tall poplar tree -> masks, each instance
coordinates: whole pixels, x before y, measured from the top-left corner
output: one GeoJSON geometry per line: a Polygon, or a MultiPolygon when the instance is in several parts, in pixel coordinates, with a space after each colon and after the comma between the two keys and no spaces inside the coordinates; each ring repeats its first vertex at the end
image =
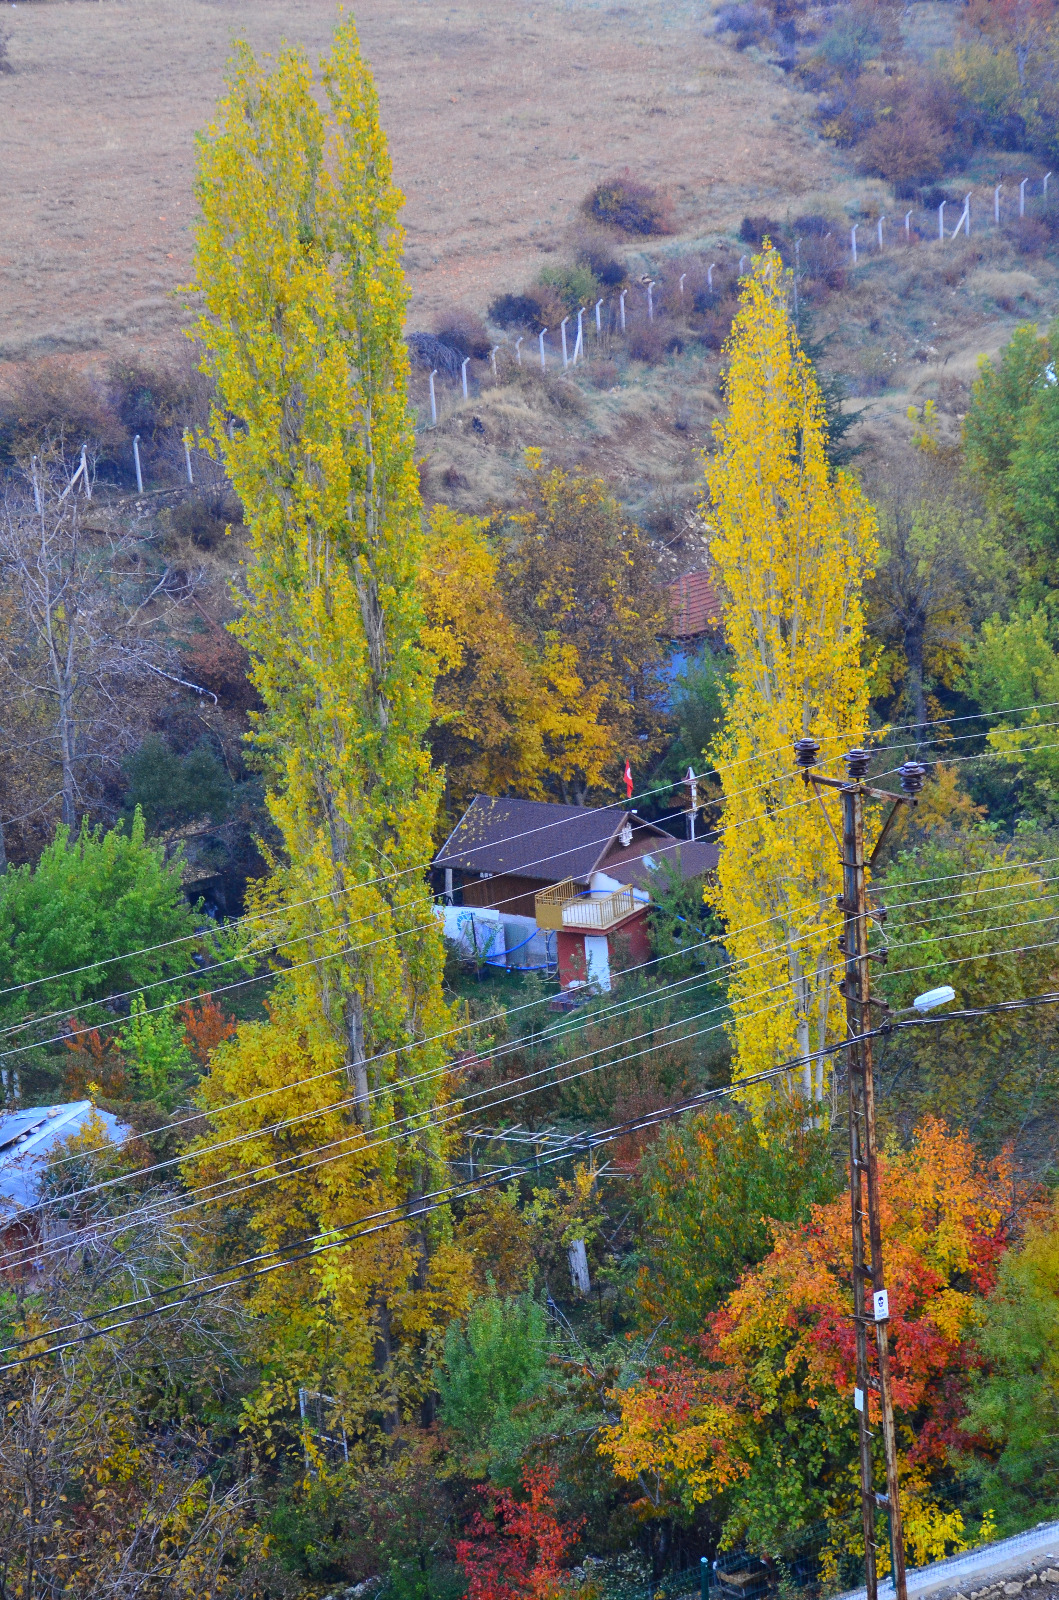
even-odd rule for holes
{"type": "MultiPolygon", "coordinates": [[[[265,708],[253,734],[268,775],[267,806],[283,842],[257,904],[271,912],[268,934],[284,948],[270,1023],[246,1026],[215,1057],[204,1095],[215,1134],[256,1133],[253,1142],[200,1159],[200,1175],[221,1179],[248,1164],[268,1177],[236,1205],[272,1249],[394,1206],[409,1207],[441,1176],[444,1150],[430,1119],[444,1084],[442,949],[424,879],[440,788],[425,747],[434,676],[416,589],[424,534],[408,406],[399,206],[375,91],[351,22],[344,22],[316,82],[303,52],[286,48],[268,73],[240,46],[217,118],[199,144],[197,278],[205,307],[198,329],[217,388],[211,434],[243,505],[251,536],[244,609],[238,625],[265,708]],[[275,1134],[268,1125],[304,1111],[307,1120],[275,1134]],[[285,1084],[294,1087],[246,1106],[245,1096],[285,1084]]],[[[364,1374],[379,1373],[378,1415],[396,1415],[390,1355],[429,1340],[429,1323],[458,1291],[458,1262],[410,1225],[263,1283],[257,1306],[283,1313],[272,1320],[278,1376],[365,1397],[364,1374]],[[323,1347],[333,1367],[311,1369],[323,1347]],[[426,1292],[434,1313],[415,1308],[426,1292]]]]}
{"type": "MultiPolygon", "coordinates": [[[[820,1047],[838,1034],[839,1020],[836,896],[842,887],[839,854],[822,810],[794,775],[793,741],[811,733],[832,768],[845,749],[864,738],[868,703],[860,590],[875,558],[875,518],[851,476],[828,468],[824,409],[820,389],[788,315],[786,283],[779,254],[766,246],[746,283],[727,349],[727,416],[715,425],[718,449],[707,465],[708,516],[732,665],[725,730],[714,752],[724,779],[723,841],[714,900],[729,926],[726,942],[736,967],[730,988],[736,1077],[744,1077],[820,1047]]],[[[821,1099],[826,1075],[820,1064],[803,1072],[805,1095],[821,1099]]]]}

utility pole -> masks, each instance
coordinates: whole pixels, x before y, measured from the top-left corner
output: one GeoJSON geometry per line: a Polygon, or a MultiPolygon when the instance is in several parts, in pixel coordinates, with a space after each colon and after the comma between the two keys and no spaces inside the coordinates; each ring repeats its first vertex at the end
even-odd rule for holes
{"type": "Polygon", "coordinates": [[[881,922],[886,913],[868,906],[866,877],[903,801],[914,805],[927,773],[921,764],[907,761],[899,771],[902,791],[900,797],[864,784],[871,753],[859,747],[846,753],[847,781],[826,777],[813,771],[821,749],[815,740],[806,737],[795,742],[795,756],[807,786],[811,783],[823,806],[822,787],[839,790],[842,806],[842,837],[839,841],[826,810],[828,825],[839,846],[844,890],[837,903],[844,916],[842,944],[847,1027],[853,1291],[856,1346],[856,1384],[854,1402],[857,1411],[867,1600],[877,1600],[878,1586],[875,1529],[877,1507],[888,1512],[895,1600],[907,1600],[902,1520],[900,1508],[888,1333],[889,1309],[882,1248],[871,1040],[863,1036],[872,1030],[871,1007],[886,1008],[871,996],[869,963],[879,952],[868,953],[868,918],[874,916],[881,922]],[[870,858],[865,859],[864,804],[866,796],[893,804],[870,858]],[[874,1490],[870,1394],[877,1394],[886,1474],[886,1493],[874,1490]],[[872,1375],[869,1364],[869,1328],[874,1328],[877,1376],[872,1375]]]}

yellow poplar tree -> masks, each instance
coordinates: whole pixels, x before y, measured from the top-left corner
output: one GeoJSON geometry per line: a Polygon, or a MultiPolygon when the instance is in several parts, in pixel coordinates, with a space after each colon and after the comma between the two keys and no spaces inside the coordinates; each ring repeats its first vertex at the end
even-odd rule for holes
{"type": "MultiPolygon", "coordinates": [[[[226,1180],[252,1168],[257,1176],[226,1209],[273,1250],[393,1206],[409,1207],[444,1176],[444,1147],[430,1116],[445,1088],[443,952],[424,879],[440,789],[426,747],[434,671],[416,588],[425,540],[408,404],[399,206],[375,91],[351,22],[343,22],[317,82],[302,51],[286,48],[268,73],[239,46],[216,121],[199,142],[197,282],[205,306],[198,329],[217,388],[211,434],[244,507],[251,536],[244,609],[238,625],[265,708],[253,734],[268,777],[267,804],[282,843],[256,904],[269,912],[268,937],[284,946],[270,1023],[248,1025],[216,1053],[203,1094],[214,1137],[252,1134],[245,1142],[200,1158],[196,1177],[226,1180]],[[231,1103],[281,1084],[293,1086],[248,1105],[231,1103]],[[274,1133],[271,1123],[303,1113],[307,1120],[274,1133]]],[[[409,1224],[264,1280],[255,1301],[273,1340],[276,1390],[261,1403],[289,1405],[295,1382],[314,1383],[385,1418],[429,1388],[429,1359],[413,1370],[462,1294],[460,1264],[439,1223],[409,1224]]]]}
{"type": "MultiPolygon", "coordinates": [[[[715,425],[718,449],[707,465],[708,517],[733,667],[725,730],[714,752],[724,780],[723,839],[714,902],[727,922],[726,944],[736,965],[730,988],[736,1076],[745,1077],[820,1047],[839,1033],[836,899],[841,887],[839,853],[821,808],[794,774],[793,741],[811,733],[835,773],[842,752],[865,737],[868,699],[860,591],[875,559],[875,518],[851,476],[828,472],[824,404],[810,363],[802,350],[787,309],[787,286],[779,254],[766,246],[744,288],[727,350],[727,417],[715,425]]],[[[805,1094],[821,1099],[827,1074],[820,1063],[801,1077],[805,1094]]]]}

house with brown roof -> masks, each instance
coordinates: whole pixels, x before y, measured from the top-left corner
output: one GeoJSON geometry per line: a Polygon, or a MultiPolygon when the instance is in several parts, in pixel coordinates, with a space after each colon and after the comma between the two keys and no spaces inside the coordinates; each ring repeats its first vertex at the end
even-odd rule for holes
{"type": "Polygon", "coordinates": [[[672,638],[689,643],[709,637],[719,638],[723,630],[723,615],[720,600],[709,572],[699,570],[685,573],[668,586],[672,619],[669,632],[672,638]]]}
{"type": "Polygon", "coordinates": [[[546,952],[544,964],[557,966],[563,986],[592,981],[609,990],[614,956],[620,946],[623,966],[635,966],[651,958],[646,923],[652,885],[664,863],[670,863],[686,878],[701,878],[716,868],[719,847],[707,841],[682,841],[620,805],[594,808],[477,795],[437,854],[434,865],[444,876],[446,897],[451,903],[458,896],[464,908],[477,908],[503,926],[505,943],[522,928],[532,928],[523,947],[536,943],[536,955],[546,952]]]}

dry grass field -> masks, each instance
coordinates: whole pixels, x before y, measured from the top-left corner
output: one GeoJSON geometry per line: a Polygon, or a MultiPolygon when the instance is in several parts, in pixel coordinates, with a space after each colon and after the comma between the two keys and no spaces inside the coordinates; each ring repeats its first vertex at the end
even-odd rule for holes
{"type": "MultiPolygon", "coordinates": [[[[353,8],[376,76],[405,208],[414,320],[449,300],[483,309],[492,295],[525,279],[556,248],[593,181],[623,167],[672,191],[680,233],[685,237],[731,228],[746,209],[769,210],[834,181],[835,157],[808,132],[808,101],[787,89],[781,76],[708,36],[709,8],[686,0],[488,0],[363,0],[353,8]]],[[[0,9],[12,71],[0,76],[0,356],[9,360],[53,352],[112,352],[126,342],[150,349],[171,342],[182,315],[174,289],[190,275],[194,135],[212,117],[232,39],[245,38],[257,52],[274,52],[284,38],[317,53],[326,45],[337,13],[334,0],[30,0],[0,9]]]]}

